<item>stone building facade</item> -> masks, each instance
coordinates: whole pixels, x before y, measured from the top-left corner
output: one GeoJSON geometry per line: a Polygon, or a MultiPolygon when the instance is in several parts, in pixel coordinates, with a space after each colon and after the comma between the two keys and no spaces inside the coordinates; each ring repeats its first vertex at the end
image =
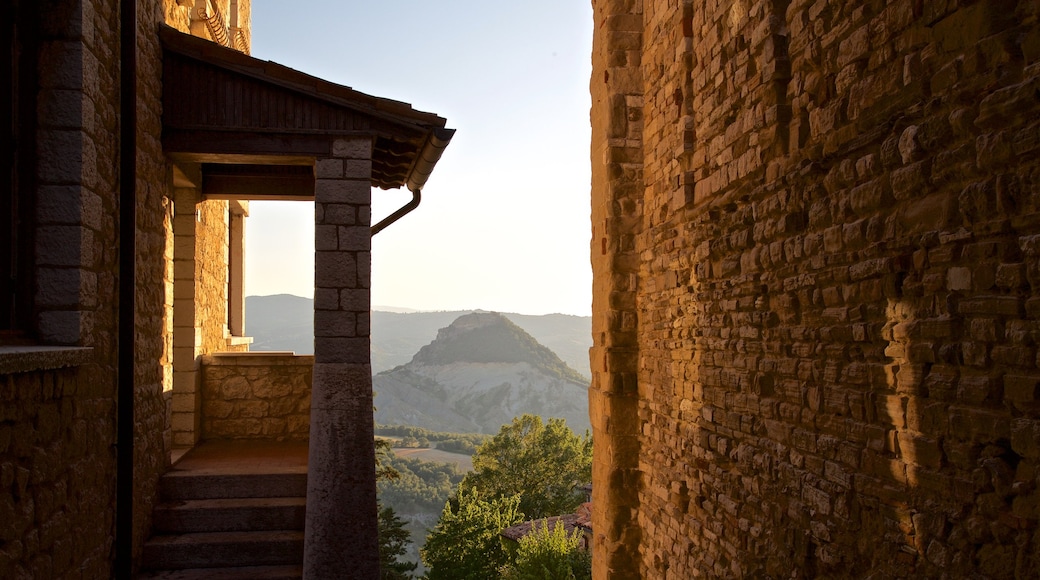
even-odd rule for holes
{"type": "MultiPolygon", "coordinates": [[[[0,329],[0,486],[0,577],[64,577],[73,573],[98,578],[111,576],[116,541],[139,547],[148,533],[158,478],[167,467],[175,432],[171,427],[175,381],[174,284],[176,255],[184,252],[174,244],[175,209],[171,166],[161,150],[161,49],[156,31],[160,23],[191,31],[193,3],[171,0],[142,4],[138,13],[137,149],[136,336],[134,375],[134,433],[133,524],[128,537],[115,534],[116,458],[118,247],[120,23],[118,2],[103,0],[32,2],[18,0],[10,8],[12,19],[4,23],[5,77],[11,78],[11,116],[4,120],[16,150],[4,168],[12,186],[4,190],[3,217],[13,236],[5,241],[4,277],[19,280],[17,291],[3,294],[5,311],[0,329]]],[[[194,273],[177,289],[210,306],[179,314],[202,337],[183,367],[196,368],[201,354],[237,348],[227,341],[229,201],[196,201],[179,212],[199,238],[225,241],[191,248],[191,261],[204,257],[219,273],[194,273]]],[[[248,40],[248,0],[223,0],[223,14],[242,7],[237,25],[248,40]]],[[[195,32],[212,40],[195,15],[195,32]]],[[[177,441],[189,446],[198,439],[177,441]]]]}
{"type": "Polygon", "coordinates": [[[595,578],[930,577],[1033,578],[1040,570],[1040,4],[1025,0],[862,1],[804,0],[594,0],[592,256],[594,279],[591,415],[596,442],[594,472],[594,574],[595,578]]]}
{"type": "Polygon", "coordinates": [[[371,573],[377,564],[368,335],[371,188],[422,187],[451,136],[442,118],[249,57],[250,0],[169,0],[142,2],[107,0],[14,0],[2,24],[3,137],[14,149],[3,160],[4,186],[0,200],[0,559],[0,578],[129,577],[149,532],[158,479],[169,466],[171,450],[197,444],[208,424],[221,437],[232,427],[203,421],[204,361],[217,352],[247,351],[242,300],[243,225],[250,198],[317,200],[315,360],[271,363],[292,385],[291,402],[270,396],[271,387],[242,365],[239,374],[260,401],[249,404],[219,385],[238,419],[249,419],[260,406],[276,407],[259,433],[274,438],[324,438],[316,451],[327,462],[308,479],[325,497],[308,503],[318,515],[308,517],[308,577],[324,577],[332,565],[371,573]],[[133,325],[120,329],[121,284],[128,275],[119,250],[133,256],[133,325]],[[133,184],[136,231],[120,232],[120,195],[133,184]],[[338,549],[336,527],[350,528],[356,551],[338,549]],[[133,410],[130,434],[119,429],[120,406],[133,410]],[[321,469],[356,485],[346,491],[321,469]],[[121,66],[137,71],[129,83],[121,82],[121,66]],[[123,164],[127,150],[136,151],[136,163],[123,164]],[[345,508],[353,508],[351,527],[344,524],[345,508]],[[310,402],[312,363],[316,401],[310,402]],[[136,5],[132,20],[120,9],[136,5]],[[121,140],[121,130],[130,127],[134,136],[121,140]],[[120,112],[127,102],[137,119],[120,112]],[[129,464],[119,454],[132,447],[129,464]],[[345,451],[330,457],[328,447],[345,451]]]}

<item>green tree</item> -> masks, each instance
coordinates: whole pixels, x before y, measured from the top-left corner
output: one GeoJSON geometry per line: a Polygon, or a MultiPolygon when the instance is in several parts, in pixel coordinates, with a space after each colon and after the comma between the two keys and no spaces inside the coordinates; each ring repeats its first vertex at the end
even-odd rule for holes
{"type": "Polygon", "coordinates": [[[376,463],[375,465],[377,482],[382,481],[392,481],[399,478],[400,474],[389,464],[394,456],[392,449],[392,445],[389,440],[376,438],[374,442],[376,463]]]}
{"type": "Polygon", "coordinates": [[[415,577],[411,574],[417,568],[417,564],[400,560],[406,553],[411,540],[409,532],[404,528],[404,521],[398,517],[391,507],[380,508],[378,522],[379,532],[380,580],[407,580],[415,577]]]}
{"type": "Polygon", "coordinates": [[[507,497],[520,493],[519,508],[530,520],[573,512],[584,500],[584,495],[575,487],[591,480],[592,440],[589,434],[579,437],[568,427],[563,419],[553,418],[544,424],[538,415],[524,414],[502,427],[499,433],[483,444],[473,456],[474,470],[465,476],[460,487],[474,488],[490,497],[507,497]]]}
{"type": "Polygon", "coordinates": [[[460,487],[458,495],[447,502],[436,526],[430,533],[421,552],[423,561],[428,569],[426,575],[427,580],[486,580],[498,577],[498,570],[509,562],[508,555],[502,545],[499,535],[502,530],[523,520],[523,514],[518,510],[519,496],[492,498],[483,497],[477,490],[460,487]]]}
{"type": "Polygon", "coordinates": [[[514,561],[501,569],[501,577],[505,580],[591,580],[591,556],[582,546],[582,532],[576,529],[572,535],[568,535],[562,523],[558,522],[551,532],[548,525],[535,526],[529,534],[520,539],[514,561]]]}

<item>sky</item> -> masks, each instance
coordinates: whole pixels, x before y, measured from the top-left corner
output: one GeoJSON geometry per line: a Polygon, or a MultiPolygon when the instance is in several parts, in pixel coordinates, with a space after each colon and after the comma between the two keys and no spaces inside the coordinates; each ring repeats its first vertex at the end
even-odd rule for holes
{"type": "MultiPolygon", "coordinates": [[[[456,133],[424,189],[421,206],[373,238],[372,304],[421,310],[479,309],[530,314],[561,313],[588,316],[591,311],[589,126],[592,14],[588,0],[440,0],[297,0],[293,1],[252,0],[252,54],[372,95],[410,103],[415,109],[440,115],[456,133]]],[[[247,222],[246,287],[248,295],[292,294],[310,297],[313,292],[313,204],[302,202],[253,202],[247,222]]],[[[373,224],[411,199],[407,191],[373,189],[373,224]]]]}

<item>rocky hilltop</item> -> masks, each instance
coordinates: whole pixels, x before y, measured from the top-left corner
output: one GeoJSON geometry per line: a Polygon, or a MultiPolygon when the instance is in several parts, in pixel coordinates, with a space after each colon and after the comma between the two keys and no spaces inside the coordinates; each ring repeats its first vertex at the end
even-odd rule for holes
{"type": "Polygon", "coordinates": [[[576,433],[589,429],[587,379],[564,363],[559,357],[501,314],[485,312],[462,315],[449,326],[440,330],[435,340],[418,351],[409,363],[378,374],[374,377],[376,421],[383,424],[408,424],[439,431],[497,433],[501,426],[517,416],[527,412],[545,417],[563,417],[576,433]]]}
{"type": "MultiPolygon", "coordinates": [[[[250,296],[246,298],[246,332],[255,339],[251,351],[286,350],[302,354],[313,354],[313,304],[311,299],[283,294],[268,296],[250,296]]],[[[457,318],[475,310],[425,312],[380,310],[388,307],[374,306],[371,315],[371,362],[374,374],[408,363],[418,350],[436,337],[438,330],[450,325],[457,318]]],[[[528,332],[541,344],[549,348],[571,367],[587,377],[592,376],[589,364],[589,349],[592,345],[591,318],[560,314],[528,315],[513,313],[501,314],[528,332]]]]}

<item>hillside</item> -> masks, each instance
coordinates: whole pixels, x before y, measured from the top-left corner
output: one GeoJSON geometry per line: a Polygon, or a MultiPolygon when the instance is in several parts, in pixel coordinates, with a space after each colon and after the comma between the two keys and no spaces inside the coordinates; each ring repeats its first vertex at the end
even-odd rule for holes
{"type": "MultiPolygon", "coordinates": [[[[287,350],[302,354],[313,353],[312,304],[311,299],[283,294],[270,296],[250,296],[246,298],[246,333],[255,338],[251,350],[287,350]]],[[[419,312],[394,312],[374,310],[372,314],[372,361],[373,373],[378,373],[408,363],[418,350],[435,339],[439,329],[447,327],[459,317],[473,311],[419,312]]],[[[503,313],[505,317],[526,331],[538,342],[551,350],[570,367],[586,377],[590,377],[588,351],[591,344],[591,318],[560,314],[534,315],[503,313]]]]}
{"type": "Polygon", "coordinates": [[[374,378],[376,421],[381,424],[405,424],[440,431],[495,433],[515,416],[530,412],[545,417],[563,417],[576,433],[589,429],[587,393],[588,381],[525,331],[501,314],[480,312],[463,315],[438,332],[436,339],[418,351],[409,363],[377,374],[374,378]]]}

